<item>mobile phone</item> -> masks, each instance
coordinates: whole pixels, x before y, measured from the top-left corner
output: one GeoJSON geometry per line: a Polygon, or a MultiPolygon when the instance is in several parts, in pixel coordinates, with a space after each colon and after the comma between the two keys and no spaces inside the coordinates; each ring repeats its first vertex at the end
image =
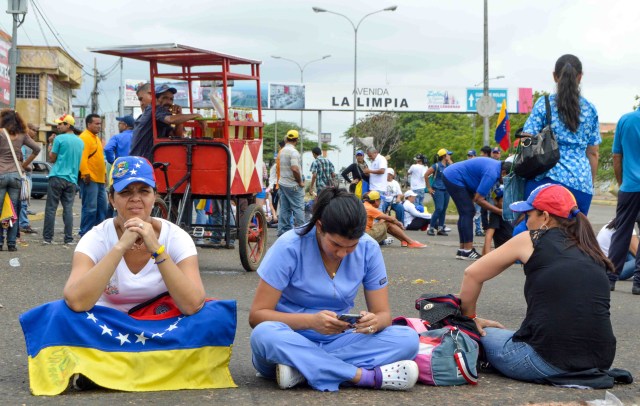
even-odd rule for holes
{"type": "Polygon", "coordinates": [[[338,318],[339,320],[347,322],[352,325],[358,322],[358,320],[363,316],[360,314],[350,314],[346,313],[348,314],[341,314],[338,318]]]}

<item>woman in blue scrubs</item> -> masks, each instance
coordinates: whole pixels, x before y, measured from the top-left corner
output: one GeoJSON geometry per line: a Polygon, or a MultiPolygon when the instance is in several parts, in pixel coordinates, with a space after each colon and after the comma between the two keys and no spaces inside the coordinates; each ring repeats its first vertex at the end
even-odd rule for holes
{"type": "Polygon", "coordinates": [[[316,390],[337,391],[341,384],[383,389],[404,390],[413,387],[418,377],[418,368],[413,360],[417,354],[419,342],[415,332],[404,326],[391,326],[387,275],[379,244],[365,233],[366,215],[363,205],[355,196],[343,189],[326,188],[318,196],[310,222],[303,227],[284,233],[268,251],[258,270],[261,277],[249,315],[249,323],[254,328],[251,338],[253,364],[262,376],[276,379],[280,388],[287,389],[305,381],[316,390]],[[367,311],[353,311],[354,301],[362,285],[367,306],[367,311]],[[340,315],[357,312],[360,318],[342,321],[340,315]]]}

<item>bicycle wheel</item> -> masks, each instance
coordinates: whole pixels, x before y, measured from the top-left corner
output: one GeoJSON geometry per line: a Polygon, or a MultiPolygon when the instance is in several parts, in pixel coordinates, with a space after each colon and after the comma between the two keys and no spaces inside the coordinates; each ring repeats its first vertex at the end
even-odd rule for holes
{"type": "Polygon", "coordinates": [[[251,204],[247,209],[239,223],[239,250],[241,262],[246,271],[256,271],[267,249],[267,228],[266,217],[261,207],[255,204],[251,204]]]}
{"type": "Polygon", "coordinates": [[[167,204],[161,195],[157,195],[154,202],[154,206],[151,212],[151,217],[158,217],[175,223],[177,216],[177,209],[175,205],[173,205],[170,213],[167,204]]]}

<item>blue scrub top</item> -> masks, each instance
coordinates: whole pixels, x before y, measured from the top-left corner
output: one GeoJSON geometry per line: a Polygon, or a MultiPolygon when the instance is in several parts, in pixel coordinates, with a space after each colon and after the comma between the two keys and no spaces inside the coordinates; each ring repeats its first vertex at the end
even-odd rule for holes
{"type": "MultiPolygon", "coordinates": [[[[263,281],[283,293],[274,310],[289,313],[316,313],[322,310],[329,310],[338,314],[349,313],[354,306],[354,301],[361,285],[366,290],[376,290],[386,287],[388,283],[384,260],[378,243],[365,233],[361,238],[355,250],[343,259],[334,279],[329,277],[322,260],[314,227],[307,235],[299,235],[295,229],[287,232],[281,236],[267,252],[257,271],[263,281]]],[[[297,331],[306,337],[316,341],[330,340],[324,335],[311,330],[297,331]]]]}
{"type": "Polygon", "coordinates": [[[465,187],[469,192],[478,193],[482,196],[487,196],[492,188],[500,179],[502,162],[493,158],[479,157],[455,163],[446,167],[444,171],[444,175],[449,181],[458,186],[465,187]]]}

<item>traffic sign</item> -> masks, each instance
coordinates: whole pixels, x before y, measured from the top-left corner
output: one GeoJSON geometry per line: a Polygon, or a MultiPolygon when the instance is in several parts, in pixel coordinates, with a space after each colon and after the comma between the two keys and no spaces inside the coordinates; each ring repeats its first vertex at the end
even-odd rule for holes
{"type": "MultiPolygon", "coordinates": [[[[477,105],[479,100],[483,95],[483,88],[467,88],[467,111],[470,112],[478,111],[477,105]]],[[[507,88],[502,88],[500,89],[489,89],[488,94],[495,100],[496,104],[495,112],[498,112],[499,106],[501,106],[503,100],[507,99],[507,88]]]]}
{"type": "Polygon", "coordinates": [[[483,117],[491,117],[496,111],[497,104],[494,98],[490,96],[483,96],[477,101],[476,106],[478,114],[483,117]]]}

